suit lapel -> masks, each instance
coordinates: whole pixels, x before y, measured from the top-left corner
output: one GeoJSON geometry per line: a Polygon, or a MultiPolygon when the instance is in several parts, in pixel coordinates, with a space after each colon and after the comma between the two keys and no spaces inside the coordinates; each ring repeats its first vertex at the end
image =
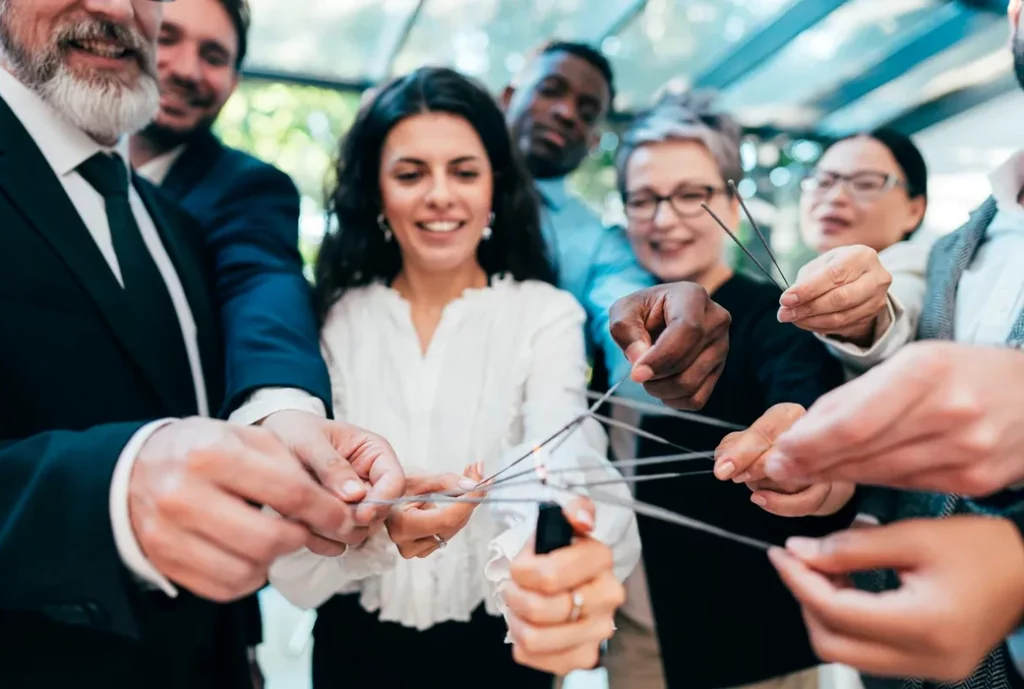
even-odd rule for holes
{"type": "Polygon", "coordinates": [[[0,98],[0,189],[19,210],[32,228],[42,236],[89,296],[111,332],[170,411],[176,408],[175,401],[160,383],[159,364],[147,355],[146,333],[141,332],[131,314],[123,290],[56,175],[24,128],[4,101],[0,98]]]}
{"type": "Polygon", "coordinates": [[[936,243],[929,258],[927,273],[927,292],[918,334],[919,339],[954,340],[957,292],[960,280],[980,247],[986,231],[997,213],[997,203],[994,198],[990,198],[972,214],[968,222],[956,232],[941,239],[936,243]]]}
{"type": "Polygon", "coordinates": [[[222,394],[222,382],[220,357],[221,347],[218,322],[209,294],[208,267],[204,262],[204,253],[198,226],[195,246],[190,247],[183,223],[192,219],[183,212],[170,207],[171,202],[163,197],[159,190],[136,176],[134,184],[150,215],[181,283],[190,307],[196,325],[203,370],[212,413],[216,413],[222,394]]]}
{"type": "Polygon", "coordinates": [[[201,181],[205,178],[220,152],[220,145],[211,132],[207,131],[198,135],[187,143],[184,151],[172,166],[160,188],[178,202],[182,202],[201,181]]]}

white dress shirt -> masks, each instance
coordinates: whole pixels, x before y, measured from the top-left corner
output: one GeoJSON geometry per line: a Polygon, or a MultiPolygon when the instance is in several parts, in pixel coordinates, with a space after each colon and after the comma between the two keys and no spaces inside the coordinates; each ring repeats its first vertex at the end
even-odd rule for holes
{"type": "MultiPolygon", "coordinates": [[[[446,307],[426,354],[422,354],[407,302],[394,290],[380,284],[348,291],[330,311],[322,332],[322,342],[332,381],[333,402],[338,417],[387,437],[408,473],[463,473],[468,465],[482,460],[489,476],[586,410],[585,313],[572,296],[547,284],[496,278],[488,288],[472,289],[446,307]]],[[[337,592],[359,593],[365,609],[380,612],[380,619],[422,629],[449,620],[466,621],[482,602],[493,615],[503,610],[496,589],[509,575],[510,563],[535,531],[537,507],[534,503],[490,503],[477,509],[467,525],[447,546],[424,559],[403,560],[385,532],[338,558],[325,558],[305,550],[280,559],[270,569],[270,580],[293,604],[312,609],[337,592]]],[[[606,458],[607,438],[598,423],[589,421],[542,461],[549,470],[568,469],[550,474],[552,481],[587,481],[618,475],[606,458]]],[[[613,547],[617,574],[622,581],[638,562],[640,547],[635,517],[630,510],[597,503],[596,537],[613,547]]],[[[550,496],[565,504],[567,496],[535,484],[494,490],[494,497],[550,496]]],[[[629,488],[620,484],[594,489],[629,501],[629,488]]],[[[532,459],[512,471],[531,468],[532,459]]]]}
{"type": "Polygon", "coordinates": [[[186,146],[183,144],[177,146],[169,151],[157,156],[146,163],[137,167],[136,172],[146,180],[158,186],[162,185],[173,166],[185,151],[186,146]]]}
{"type": "MultiPolygon", "coordinates": [[[[76,171],[80,165],[97,153],[112,153],[61,117],[35,93],[0,67],[0,95],[23,125],[56,175],[118,281],[123,282],[107,219],[104,198],[76,171]]],[[[169,595],[176,595],[176,588],[146,560],[133,533],[128,514],[128,487],[131,470],[138,452],[151,434],[171,420],[161,420],[148,425],[135,434],[121,453],[113,475],[110,494],[110,513],[117,549],[126,566],[144,582],[162,589],[169,595]]],[[[151,254],[168,290],[180,324],[189,360],[199,413],[208,417],[209,407],[199,352],[196,326],[184,290],[147,209],[135,190],[129,186],[129,203],[145,244],[151,254]]],[[[127,160],[127,142],[123,139],[115,151],[127,160]]],[[[130,175],[126,165],[125,174],[130,175]]]]}

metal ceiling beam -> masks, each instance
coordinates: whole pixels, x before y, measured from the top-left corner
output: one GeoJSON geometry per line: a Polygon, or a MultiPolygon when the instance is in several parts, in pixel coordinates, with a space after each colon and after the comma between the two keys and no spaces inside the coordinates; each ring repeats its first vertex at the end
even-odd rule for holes
{"type": "Polygon", "coordinates": [[[940,8],[920,23],[912,33],[899,42],[877,63],[808,104],[823,117],[842,109],[892,81],[907,74],[910,70],[997,22],[1002,21],[991,13],[968,8],[959,3],[950,3],[940,8]]]}
{"type": "Polygon", "coordinates": [[[305,86],[347,92],[355,92],[360,93],[376,85],[374,81],[368,80],[350,80],[290,72],[273,70],[244,68],[241,73],[244,79],[271,82],[278,82],[292,85],[305,86]]]}
{"type": "Polygon", "coordinates": [[[885,126],[893,128],[907,135],[913,135],[949,119],[955,117],[998,97],[1021,89],[1014,74],[1008,73],[995,79],[950,93],[918,106],[888,122],[885,126]]]}
{"type": "Polygon", "coordinates": [[[598,47],[607,39],[620,33],[624,30],[636,19],[642,14],[648,4],[648,0],[630,0],[620,13],[598,34],[597,43],[598,47]]]}
{"type": "Polygon", "coordinates": [[[778,17],[742,41],[738,47],[726,55],[697,78],[694,85],[701,88],[725,89],[752,72],[804,32],[815,26],[849,0],[796,0],[791,7],[778,17]]]}
{"type": "Polygon", "coordinates": [[[395,61],[408,40],[426,4],[427,0],[418,0],[417,5],[406,18],[400,30],[396,35],[392,44],[385,53],[385,58],[374,74],[381,79],[386,79],[392,75],[395,61]]]}

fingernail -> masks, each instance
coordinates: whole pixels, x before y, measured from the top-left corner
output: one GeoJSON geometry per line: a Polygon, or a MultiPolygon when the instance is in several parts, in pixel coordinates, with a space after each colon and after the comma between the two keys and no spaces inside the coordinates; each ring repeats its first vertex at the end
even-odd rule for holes
{"type": "Polygon", "coordinates": [[[581,509],[575,513],[575,517],[578,522],[589,529],[594,527],[593,518],[589,511],[581,509]]]}
{"type": "Polygon", "coordinates": [[[459,479],[458,486],[462,490],[467,491],[471,491],[477,488],[478,482],[472,479],[467,478],[459,479]]]}
{"type": "Polygon", "coordinates": [[[632,376],[633,380],[638,383],[644,383],[653,378],[654,374],[653,370],[650,366],[644,365],[639,365],[634,368],[632,376]]]}
{"type": "Polygon", "coordinates": [[[792,537],[786,540],[786,549],[802,559],[807,559],[814,558],[820,551],[820,543],[818,540],[801,537],[792,537]]]}
{"type": "Polygon", "coordinates": [[[363,493],[363,485],[358,481],[353,479],[346,482],[342,487],[341,491],[343,496],[347,498],[357,497],[363,493]]]}
{"type": "Polygon", "coordinates": [[[727,460],[715,468],[715,476],[721,480],[727,480],[732,476],[736,469],[735,465],[731,460],[727,460]]]}
{"type": "Polygon", "coordinates": [[[635,364],[650,348],[648,344],[642,341],[634,342],[625,349],[624,354],[631,363],[635,364]]]}
{"type": "Polygon", "coordinates": [[[750,497],[752,502],[760,507],[765,507],[767,504],[767,499],[763,496],[759,494],[755,494],[750,497]]]}
{"type": "Polygon", "coordinates": [[[784,308],[780,308],[777,315],[778,320],[783,323],[793,321],[795,313],[792,309],[784,308]]]}
{"type": "Polygon", "coordinates": [[[790,307],[797,306],[800,302],[799,296],[795,293],[790,292],[786,292],[781,296],[780,302],[783,306],[790,307]]]}
{"type": "Polygon", "coordinates": [[[745,483],[751,479],[751,475],[749,472],[745,472],[736,477],[732,479],[736,483],[745,483]]]}

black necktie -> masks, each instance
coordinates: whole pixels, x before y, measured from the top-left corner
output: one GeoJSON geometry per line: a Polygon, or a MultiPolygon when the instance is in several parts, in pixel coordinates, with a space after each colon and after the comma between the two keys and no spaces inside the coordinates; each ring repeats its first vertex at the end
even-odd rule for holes
{"type": "Polygon", "coordinates": [[[137,321],[150,345],[147,355],[157,360],[155,369],[161,371],[164,385],[173,386],[177,399],[194,411],[196,399],[190,366],[179,319],[164,280],[144,241],[130,205],[129,196],[129,171],[120,156],[98,153],[79,166],[76,171],[103,197],[112,240],[123,281],[125,297],[133,316],[137,321]]]}

